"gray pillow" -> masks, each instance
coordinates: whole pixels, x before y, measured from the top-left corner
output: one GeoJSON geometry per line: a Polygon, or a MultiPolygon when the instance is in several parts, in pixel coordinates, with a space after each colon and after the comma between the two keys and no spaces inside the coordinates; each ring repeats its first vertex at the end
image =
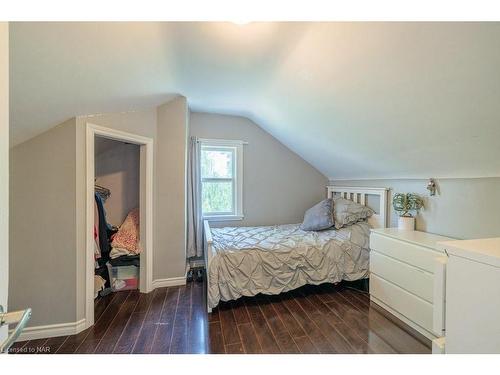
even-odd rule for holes
{"type": "Polygon", "coordinates": [[[317,204],[306,211],[304,216],[304,220],[300,227],[303,231],[317,231],[327,229],[333,226],[334,222],[333,211],[333,203],[332,199],[325,199],[317,204]]]}
{"type": "Polygon", "coordinates": [[[342,228],[344,226],[353,224],[359,221],[364,220],[373,215],[374,211],[370,208],[346,199],[339,197],[333,197],[333,211],[335,223],[335,228],[338,229],[342,228]]]}

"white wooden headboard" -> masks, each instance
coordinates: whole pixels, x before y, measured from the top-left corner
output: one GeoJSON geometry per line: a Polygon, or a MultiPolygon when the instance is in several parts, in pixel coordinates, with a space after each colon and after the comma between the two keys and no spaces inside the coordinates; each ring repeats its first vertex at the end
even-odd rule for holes
{"type": "Polygon", "coordinates": [[[379,207],[378,212],[370,217],[368,221],[372,228],[383,228],[387,227],[388,219],[388,214],[387,216],[388,209],[387,205],[388,199],[388,188],[360,187],[353,187],[335,186],[331,185],[327,187],[327,197],[332,198],[335,194],[339,194],[343,198],[351,200],[355,202],[367,206],[367,196],[374,195],[379,197],[379,207]]]}

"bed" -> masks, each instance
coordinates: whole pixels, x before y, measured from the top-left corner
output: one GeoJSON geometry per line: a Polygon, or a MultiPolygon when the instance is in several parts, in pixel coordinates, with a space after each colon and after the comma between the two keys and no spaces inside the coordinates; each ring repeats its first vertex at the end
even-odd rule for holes
{"type": "Polygon", "coordinates": [[[300,224],[276,225],[272,226],[211,228],[208,221],[204,221],[204,247],[207,284],[207,309],[209,313],[221,301],[235,300],[243,296],[253,296],[259,294],[278,294],[309,284],[318,285],[326,282],[335,283],[345,280],[352,281],[368,278],[369,268],[369,238],[370,228],[387,227],[387,188],[367,188],[327,186],[327,197],[339,196],[364,205],[368,205],[376,211],[367,221],[360,222],[338,229],[329,229],[317,232],[300,230],[300,224]],[[373,203],[372,195],[377,203],[373,203]]]}

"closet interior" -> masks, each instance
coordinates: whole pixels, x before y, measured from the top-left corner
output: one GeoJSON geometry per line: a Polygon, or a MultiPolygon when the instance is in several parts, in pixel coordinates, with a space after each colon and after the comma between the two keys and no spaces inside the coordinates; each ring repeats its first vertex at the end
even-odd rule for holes
{"type": "Polygon", "coordinates": [[[94,221],[94,253],[95,257],[94,298],[99,298],[113,292],[135,289],[139,289],[140,261],[141,246],[140,241],[140,227],[139,223],[140,215],[140,146],[102,137],[96,136],[95,141],[95,179],[94,196],[95,200],[94,221]]]}

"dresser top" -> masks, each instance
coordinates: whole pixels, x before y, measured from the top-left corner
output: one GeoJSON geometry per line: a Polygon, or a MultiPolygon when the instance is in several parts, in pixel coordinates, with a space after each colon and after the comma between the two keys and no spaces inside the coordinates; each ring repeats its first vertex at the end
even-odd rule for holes
{"type": "Polygon", "coordinates": [[[500,238],[490,238],[486,239],[475,239],[471,240],[449,241],[439,243],[439,248],[446,251],[448,254],[470,259],[479,262],[488,264],[496,267],[500,267],[500,238]]]}
{"type": "Polygon", "coordinates": [[[438,249],[437,242],[448,241],[454,240],[451,238],[447,237],[429,233],[420,231],[402,230],[395,228],[380,228],[378,229],[372,229],[371,231],[378,234],[397,239],[403,241],[437,250],[438,249]]]}

